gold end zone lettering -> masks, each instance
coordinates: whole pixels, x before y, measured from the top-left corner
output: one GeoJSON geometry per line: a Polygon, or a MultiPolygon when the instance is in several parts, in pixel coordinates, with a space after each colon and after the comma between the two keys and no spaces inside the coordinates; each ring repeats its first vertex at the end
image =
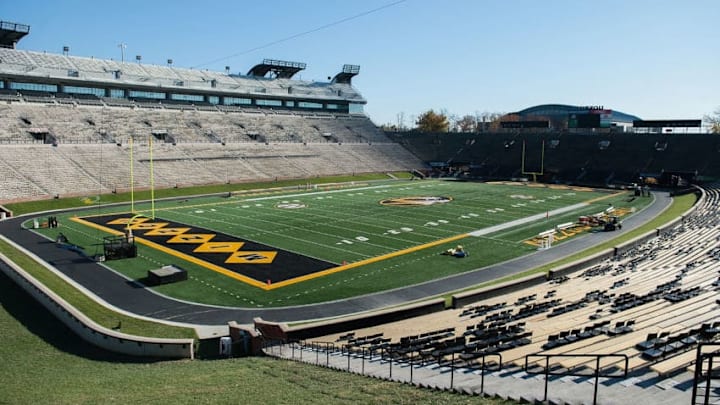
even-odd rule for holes
{"type": "Polygon", "coordinates": [[[134,219],[132,218],[118,218],[107,223],[107,224],[112,225],[128,225],[128,223],[136,224],[139,223],[145,222],[150,220],[149,218],[143,217],[138,217],[134,219]]]}
{"type": "Polygon", "coordinates": [[[188,232],[191,228],[188,227],[184,228],[160,228],[148,231],[144,233],[144,235],[151,236],[171,236],[180,235],[188,232]]]}
{"type": "Polygon", "coordinates": [[[200,244],[208,242],[216,236],[215,234],[179,234],[167,240],[166,243],[196,243],[200,244]]]}
{"type": "Polygon", "coordinates": [[[166,223],[147,223],[143,222],[141,223],[133,224],[129,225],[129,228],[133,230],[154,230],[163,228],[170,224],[166,223]]]}
{"type": "Polygon", "coordinates": [[[268,264],[272,263],[278,253],[274,251],[237,251],[230,256],[225,262],[229,264],[268,264]]]}
{"type": "MultiPolygon", "coordinates": [[[[265,282],[261,282],[223,267],[215,265],[201,258],[203,253],[226,253],[230,254],[225,263],[230,264],[272,264],[278,253],[274,251],[240,251],[246,242],[232,241],[216,242],[210,241],[218,235],[214,234],[188,234],[192,227],[181,227],[167,228],[168,222],[153,222],[148,218],[138,217],[134,219],[125,217],[112,220],[104,223],[108,225],[121,225],[125,226],[131,223],[131,228],[138,231],[135,237],[136,242],[196,264],[213,271],[262,289],[269,289],[265,282]],[[200,253],[198,256],[189,255],[171,248],[170,244],[199,244],[192,253],[200,253]],[[153,242],[142,236],[163,237],[170,238],[161,243],[153,242]]],[[[73,221],[117,235],[122,235],[123,232],[77,217],[72,217],[73,221]]]]}
{"type": "Polygon", "coordinates": [[[203,253],[233,253],[241,249],[245,242],[207,242],[194,249],[194,252],[203,253]]]}

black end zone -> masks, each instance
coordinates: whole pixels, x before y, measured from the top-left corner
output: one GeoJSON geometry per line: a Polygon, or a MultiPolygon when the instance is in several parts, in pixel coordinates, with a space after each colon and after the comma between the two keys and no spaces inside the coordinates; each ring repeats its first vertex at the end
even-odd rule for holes
{"type": "MultiPolygon", "coordinates": [[[[197,264],[201,265],[205,262],[251,279],[263,284],[280,282],[316,273],[337,266],[333,263],[313,258],[204,228],[157,218],[136,218],[132,226],[132,235],[139,244],[146,240],[162,246],[167,249],[192,257],[197,264]],[[238,246],[236,250],[233,246],[238,246]]],[[[128,221],[133,218],[133,214],[116,214],[103,216],[85,217],[81,219],[92,223],[100,227],[126,233],[128,221]]]]}

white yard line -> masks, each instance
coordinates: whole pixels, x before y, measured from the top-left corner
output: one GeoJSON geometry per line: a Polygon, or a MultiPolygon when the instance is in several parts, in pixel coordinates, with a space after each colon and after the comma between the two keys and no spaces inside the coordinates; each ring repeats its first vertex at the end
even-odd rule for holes
{"type": "Polygon", "coordinates": [[[552,216],[579,209],[590,204],[587,203],[579,203],[573,205],[551,210],[546,213],[541,213],[507,222],[470,232],[469,235],[474,236],[482,236],[499,231],[532,222],[545,218],[547,216],[552,216]]]}
{"type": "MultiPolygon", "coordinates": [[[[238,197],[242,201],[259,201],[277,199],[283,199],[313,195],[317,195],[339,193],[346,193],[366,190],[370,190],[403,186],[409,186],[406,184],[388,184],[386,185],[382,185],[362,187],[352,188],[348,188],[333,190],[317,191],[313,190],[308,192],[296,194],[286,194],[271,196],[248,198],[238,197]]],[[[317,187],[321,188],[322,186],[317,187]]]]}

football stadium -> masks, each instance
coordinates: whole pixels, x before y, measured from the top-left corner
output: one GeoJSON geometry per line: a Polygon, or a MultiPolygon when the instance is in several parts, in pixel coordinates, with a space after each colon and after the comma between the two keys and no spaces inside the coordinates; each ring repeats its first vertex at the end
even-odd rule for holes
{"type": "MultiPolygon", "coordinates": [[[[267,373],[303,365],[312,377],[333,380],[343,375],[445,392],[449,403],[479,396],[526,403],[627,403],[628,398],[652,404],[717,403],[719,395],[720,281],[719,269],[720,137],[701,131],[700,119],[647,120],[603,106],[540,105],[505,115],[494,129],[470,133],[384,131],[363,112],[367,101],[353,84],[361,66],[344,64],[325,83],[298,78],[306,63],[263,58],[244,74],[149,64],[16,49],[29,30],[28,25],[6,22],[0,24],[0,260],[4,295],[25,291],[48,322],[60,325],[67,339],[122,359],[117,363],[210,364],[214,372],[263,357],[277,359],[267,373]]],[[[20,313],[8,300],[2,305],[20,313]]]]}

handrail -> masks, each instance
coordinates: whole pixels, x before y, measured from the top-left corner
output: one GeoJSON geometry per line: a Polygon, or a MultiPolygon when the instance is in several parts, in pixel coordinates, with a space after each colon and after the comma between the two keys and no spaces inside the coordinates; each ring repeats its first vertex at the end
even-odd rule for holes
{"type": "Polygon", "coordinates": [[[548,392],[548,380],[550,375],[565,376],[588,376],[588,373],[577,373],[570,370],[560,371],[550,371],[550,358],[555,358],[559,357],[566,358],[571,358],[586,357],[595,359],[595,369],[593,375],[595,379],[594,385],[593,404],[597,404],[597,396],[599,380],[600,377],[613,378],[627,378],[629,359],[627,355],[623,354],[529,354],[525,358],[524,372],[536,375],[541,374],[545,374],[544,389],[544,396],[543,401],[547,402],[548,392]],[[620,358],[624,359],[624,366],[622,375],[618,375],[614,373],[605,374],[601,373],[600,362],[601,359],[612,357],[620,358]],[[544,371],[533,371],[528,366],[532,357],[543,358],[545,361],[544,371]]]}
{"type": "MultiPolygon", "coordinates": [[[[339,353],[347,358],[347,371],[351,372],[351,358],[358,358],[362,359],[360,375],[365,375],[365,360],[372,361],[373,356],[379,354],[381,362],[386,362],[388,365],[388,378],[393,379],[393,363],[397,364],[406,362],[409,366],[409,383],[413,385],[413,368],[417,364],[411,356],[405,360],[395,359],[393,355],[400,352],[386,347],[371,349],[351,344],[339,344],[335,342],[311,341],[293,341],[288,343],[291,349],[291,359],[295,361],[295,347],[299,348],[300,354],[299,360],[303,362],[302,355],[303,349],[308,349],[316,353],[315,362],[316,365],[323,365],[320,360],[320,353],[325,352],[325,367],[330,367],[330,363],[329,358],[331,353],[339,353]]],[[[501,353],[471,353],[475,355],[471,360],[479,361],[480,369],[480,393],[484,393],[484,383],[486,371],[498,371],[502,369],[503,359],[501,353]],[[488,366],[487,358],[492,357],[498,358],[495,366],[488,366]]],[[[454,377],[456,366],[456,356],[457,352],[451,352],[450,369],[450,389],[454,389],[454,377]]],[[[440,364],[439,358],[437,363],[440,364]]]]}
{"type": "MultiPolygon", "coordinates": [[[[482,361],[480,371],[481,378],[480,393],[484,393],[484,389],[485,371],[498,371],[502,370],[502,363],[503,365],[502,355],[499,351],[495,353],[483,353],[474,358],[476,360],[481,357],[482,361]],[[498,359],[496,367],[487,368],[485,359],[492,356],[497,356],[498,359]]],[[[454,351],[452,354],[451,367],[451,374],[450,389],[452,390],[454,386],[455,355],[454,351]]]]}
{"type": "Polygon", "coordinates": [[[709,347],[713,347],[720,348],[720,344],[720,343],[715,343],[708,342],[704,343],[699,343],[696,350],[696,356],[693,383],[693,387],[691,404],[696,404],[700,403],[709,405],[711,385],[711,380],[719,378],[717,376],[713,379],[713,362],[716,358],[720,358],[720,349],[717,349],[710,352],[703,351],[704,348],[709,347]],[[698,386],[701,382],[705,382],[705,387],[702,402],[697,402],[698,386]],[[707,367],[704,380],[702,380],[703,376],[703,367],[707,359],[707,367]]]}

